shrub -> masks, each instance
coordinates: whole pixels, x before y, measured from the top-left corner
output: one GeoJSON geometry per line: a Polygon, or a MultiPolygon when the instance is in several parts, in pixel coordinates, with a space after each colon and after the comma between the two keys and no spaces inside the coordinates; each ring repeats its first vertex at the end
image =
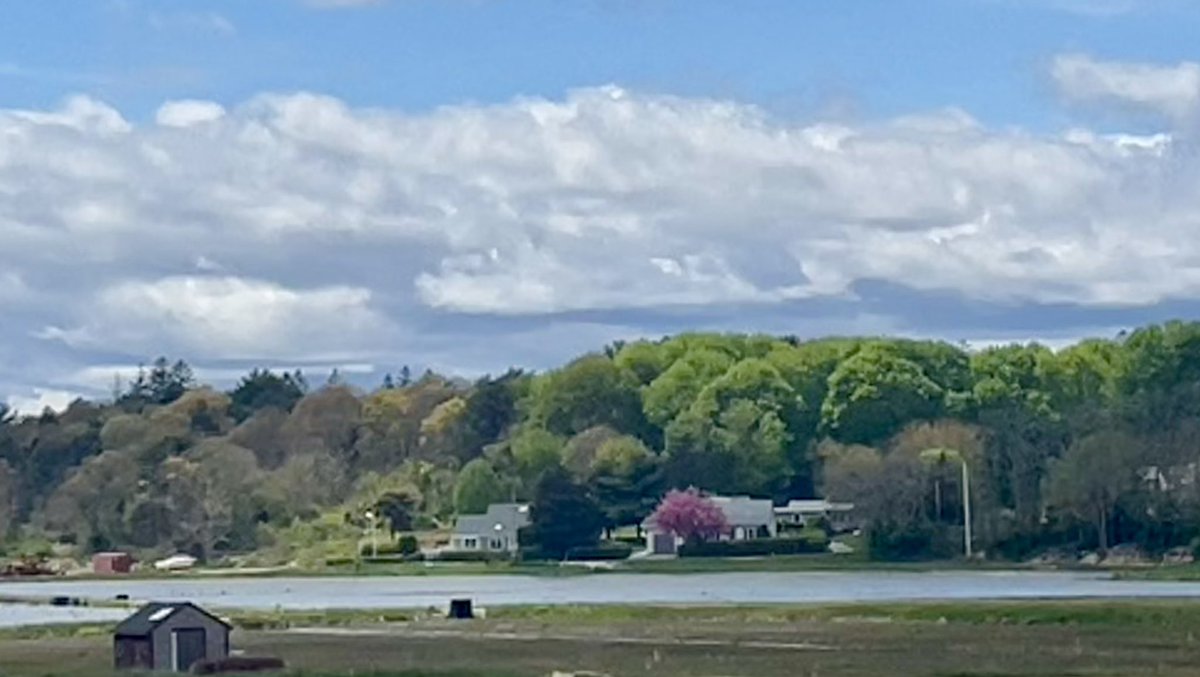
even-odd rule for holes
{"type": "Polygon", "coordinates": [[[561,559],[556,553],[549,553],[535,546],[522,548],[519,553],[519,559],[526,562],[567,560],[571,561],[607,561],[624,560],[631,556],[634,549],[626,543],[604,542],[591,546],[580,546],[570,549],[561,559]]]}
{"type": "Polygon", "coordinates": [[[907,560],[936,559],[952,558],[960,555],[962,551],[962,528],[924,523],[897,525],[871,525],[867,531],[868,550],[871,559],[900,561],[907,560]]]}
{"type": "Polygon", "coordinates": [[[623,560],[629,558],[634,550],[628,543],[614,542],[609,542],[590,546],[572,548],[566,554],[566,559],[580,561],[606,561],[623,560]]]}
{"type": "Polygon", "coordinates": [[[798,537],[766,539],[755,539],[739,541],[722,541],[686,543],[679,548],[679,557],[742,557],[808,554],[825,552],[828,544],[828,538],[820,531],[813,530],[804,532],[798,537]]]}
{"type": "Polygon", "coordinates": [[[451,562],[491,562],[506,561],[512,559],[511,553],[502,552],[477,551],[444,551],[431,556],[427,559],[434,561],[451,562]]]}
{"type": "Polygon", "coordinates": [[[397,544],[399,553],[403,555],[412,555],[418,553],[420,550],[419,544],[415,536],[407,534],[400,538],[397,544]]]}
{"type": "Polygon", "coordinates": [[[412,555],[420,551],[417,539],[412,535],[405,535],[395,542],[382,542],[377,544],[377,548],[373,548],[370,543],[365,543],[359,546],[359,554],[364,557],[369,557],[377,554],[378,556],[391,555],[412,555]]]}

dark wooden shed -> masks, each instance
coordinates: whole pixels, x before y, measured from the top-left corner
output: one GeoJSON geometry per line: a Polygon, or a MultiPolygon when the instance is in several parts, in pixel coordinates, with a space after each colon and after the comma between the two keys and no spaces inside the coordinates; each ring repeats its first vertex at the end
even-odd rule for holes
{"type": "Polygon", "coordinates": [[[114,666],[119,669],[153,670],[183,672],[189,670],[197,661],[227,658],[230,651],[229,641],[231,626],[223,620],[189,602],[155,602],[146,605],[117,626],[114,635],[114,666]]]}

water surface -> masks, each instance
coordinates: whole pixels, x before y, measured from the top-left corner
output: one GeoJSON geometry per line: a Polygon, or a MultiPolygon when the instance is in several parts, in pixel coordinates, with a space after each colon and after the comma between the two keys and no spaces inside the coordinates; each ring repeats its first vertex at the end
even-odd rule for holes
{"type": "Polygon", "coordinates": [[[217,608],[273,609],[366,609],[444,606],[450,598],[470,597],[480,605],[566,604],[712,604],[815,603],[1054,598],[1133,598],[1200,597],[1200,582],[1128,581],[1114,580],[1106,573],[1056,572],[889,572],[867,571],[859,572],[783,572],[680,574],[603,574],[563,577],[536,577],[515,575],[300,578],[199,578],[22,582],[0,583],[1,595],[44,598],[59,595],[109,601],[122,593],[134,600],[187,600],[217,608]]]}

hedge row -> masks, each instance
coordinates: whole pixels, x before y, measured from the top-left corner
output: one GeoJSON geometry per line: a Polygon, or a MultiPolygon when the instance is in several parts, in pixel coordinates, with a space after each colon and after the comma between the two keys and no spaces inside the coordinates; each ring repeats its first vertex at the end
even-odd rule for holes
{"type": "Polygon", "coordinates": [[[370,543],[364,543],[360,545],[360,555],[365,556],[371,556],[377,553],[378,556],[391,555],[413,555],[419,552],[419,544],[416,538],[411,535],[403,535],[396,542],[388,541],[379,543],[374,546],[370,543]]]}
{"type": "Polygon", "coordinates": [[[430,561],[453,562],[483,562],[506,561],[512,559],[512,554],[505,552],[479,551],[444,551],[435,554],[431,553],[426,559],[430,561]]]}
{"type": "Polygon", "coordinates": [[[560,557],[556,554],[544,552],[540,549],[531,547],[521,549],[520,556],[521,561],[556,561],[565,559],[571,561],[610,561],[623,560],[630,557],[634,549],[629,544],[617,542],[606,542],[592,546],[571,548],[564,557],[560,557]]]}
{"type": "Polygon", "coordinates": [[[679,557],[741,557],[808,554],[825,552],[828,546],[828,540],[823,533],[807,533],[800,537],[765,539],[755,539],[739,541],[722,541],[691,543],[686,543],[680,546],[678,550],[679,557]]]}

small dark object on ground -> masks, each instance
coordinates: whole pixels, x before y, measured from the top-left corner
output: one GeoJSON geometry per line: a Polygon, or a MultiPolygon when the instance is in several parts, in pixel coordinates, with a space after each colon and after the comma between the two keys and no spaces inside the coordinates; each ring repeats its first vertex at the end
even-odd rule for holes
{"type": "Polygon", "coordinates": [[[471,619],[474,617],[471,599],[455,599],[450,602],[449,612],[448,617],[454,619],[471,619]]]}
{"type": "Polygon", "coordinates": [[[128,594],[124,593],[119,594],[115,595],[115,599],[119,601],[127,601],[131,598],[128,594]]]}
{"type": "Polygon", "coordinates": [[[82,606],[83,604],[79,598],[75,598],[64,596],[56,596],[51,598],[50,603],[53,606],[82,606]]]}
{"type": "Polygon", "coordinates": [[[252,657],[240,656],[198,661],[192,666],[190,672],[194,674],[244,673],[281,670],[285,668],[285,664],[282,659],[271,657],[252,657]]]}

